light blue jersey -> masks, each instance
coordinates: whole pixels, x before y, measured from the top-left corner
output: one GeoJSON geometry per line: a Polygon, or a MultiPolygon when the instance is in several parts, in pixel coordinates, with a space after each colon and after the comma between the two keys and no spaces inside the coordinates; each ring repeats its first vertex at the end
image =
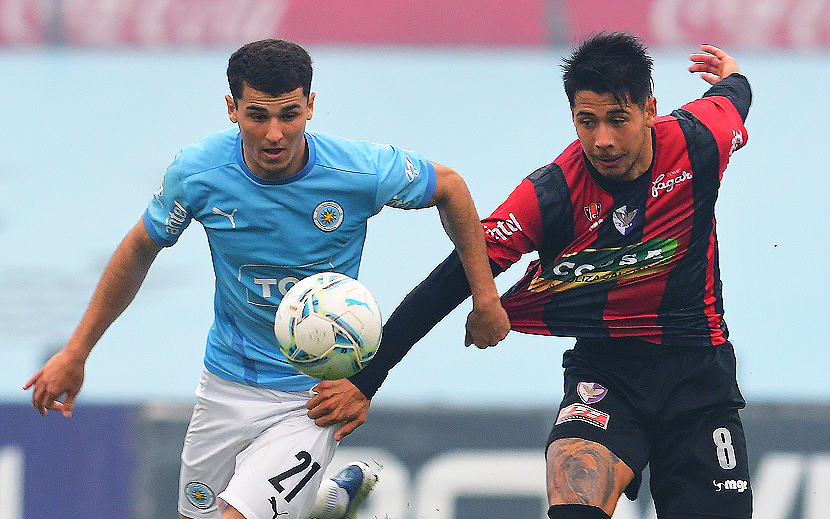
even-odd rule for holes
{"type": "Polygon", "coordinates": [[[161,187],[149,204],[142,221],[153,239],[163,246],[171,246],[194,218],[203,225],[209,242],[216,279],[214,306],[215,318],[207,339],[205,365],[211,372],[230,381],[281,390],[305,390],[318,382],[294,370],[281,355],[273,330],[274,313],[282,297],[295,282],[318,271],[335,271],[357,278],[368,220],[386,205],[401,208],[420,208],[427,205],[435,192],[436,178],[434,167],[419,154],[386,145],[349,140],[325,134],[305,133],[310,153],[307,166],[287,179],[268,180],[255,176],[244,163],[240,136],[237,127],[210,135],[182,150],[168,169],[161,187]]]}

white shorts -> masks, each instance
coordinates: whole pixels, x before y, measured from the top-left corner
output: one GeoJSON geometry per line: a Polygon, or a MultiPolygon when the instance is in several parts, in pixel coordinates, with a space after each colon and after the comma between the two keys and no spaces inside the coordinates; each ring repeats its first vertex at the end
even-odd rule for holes
{"type": "Polygon", "coordinates": [[[333,438],[336,427],[319,428],[308,416],[305,405],[311,396],[309,391],[285,392],[248,386],[224,380],[204,369],[197,392],[197,399],[184,441],[180,478],[178,508],[181,515],[195,519],[219,519],[226,504],[234,507],[247,519],[305,519],[311,510],[324,473],[334,454],[336,443],[333,438]]]}

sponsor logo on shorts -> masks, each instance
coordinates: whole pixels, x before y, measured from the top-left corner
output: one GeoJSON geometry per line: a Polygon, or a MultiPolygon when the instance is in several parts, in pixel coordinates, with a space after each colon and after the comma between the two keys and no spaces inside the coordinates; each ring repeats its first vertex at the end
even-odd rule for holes
{"type": "Polygon", "coordinates": [[[603,429],[607,429],[610,415],[586,405],[575,403],[561,409],[555,425],[558,425],[575,420],[582,421],[603,429]]]}
{"type": "Polygon", "coordinates": [[[716,488],[716,492],[727,491],[737,491],[738,493],[742,493],[748,489],[749,485],[747,481],[743,480],[726,480],[722,482],[718,482],[717,480],[713,480],[713,484],[716,488]]]}
{"type": "Polygon", "coordinates": [[[199,482],[189,482],[185,488],[185,492],[187,500],[198,509],[207,509],[214,505],[215,501],[215,493],[211,490],[209,486],[199,482]]]}
{"type": "Polygon", "coordinates": [[[588,404],[596,403],[604,398],[608,391],[606,388],[599,384],[594,382],[583,382],[578,383],[577,388],[577,392],[583,403],[588,404]]]}
{"type": "Polygon", "coordinates": [[[330,232],[335,230],[343,223],[344,213],[342,208],[337,202],[331,201],[326,201],[318,205],[313,212],[313,220],[316,226],[321,230],[325,232],[330,232]]]}

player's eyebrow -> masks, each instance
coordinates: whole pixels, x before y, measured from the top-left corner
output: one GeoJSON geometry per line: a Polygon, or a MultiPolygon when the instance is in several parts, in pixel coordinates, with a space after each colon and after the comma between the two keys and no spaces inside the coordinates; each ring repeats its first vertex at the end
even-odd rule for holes
{"type": "MultiPolygon", "coordinates": [[[[292,111],[301,109],[301,103],[294,103],[292,104],[280,107],[279,113],[284,113],[292,111]]],[[[269,112],[268,108],[260,105],[248,105],[245,109],[250,112],[265,113],[269,112]]]]}

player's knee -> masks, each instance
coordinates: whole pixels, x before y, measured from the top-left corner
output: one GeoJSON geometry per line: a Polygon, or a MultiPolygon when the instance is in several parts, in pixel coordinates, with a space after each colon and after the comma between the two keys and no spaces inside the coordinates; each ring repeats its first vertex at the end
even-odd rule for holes
{"type": "Polygon", "coordinates": [[[593,506],[578,504],[558,504],[550,507],[547,514],[550,519],[609,519],[610,517],[600,508],[593,506]]]}

